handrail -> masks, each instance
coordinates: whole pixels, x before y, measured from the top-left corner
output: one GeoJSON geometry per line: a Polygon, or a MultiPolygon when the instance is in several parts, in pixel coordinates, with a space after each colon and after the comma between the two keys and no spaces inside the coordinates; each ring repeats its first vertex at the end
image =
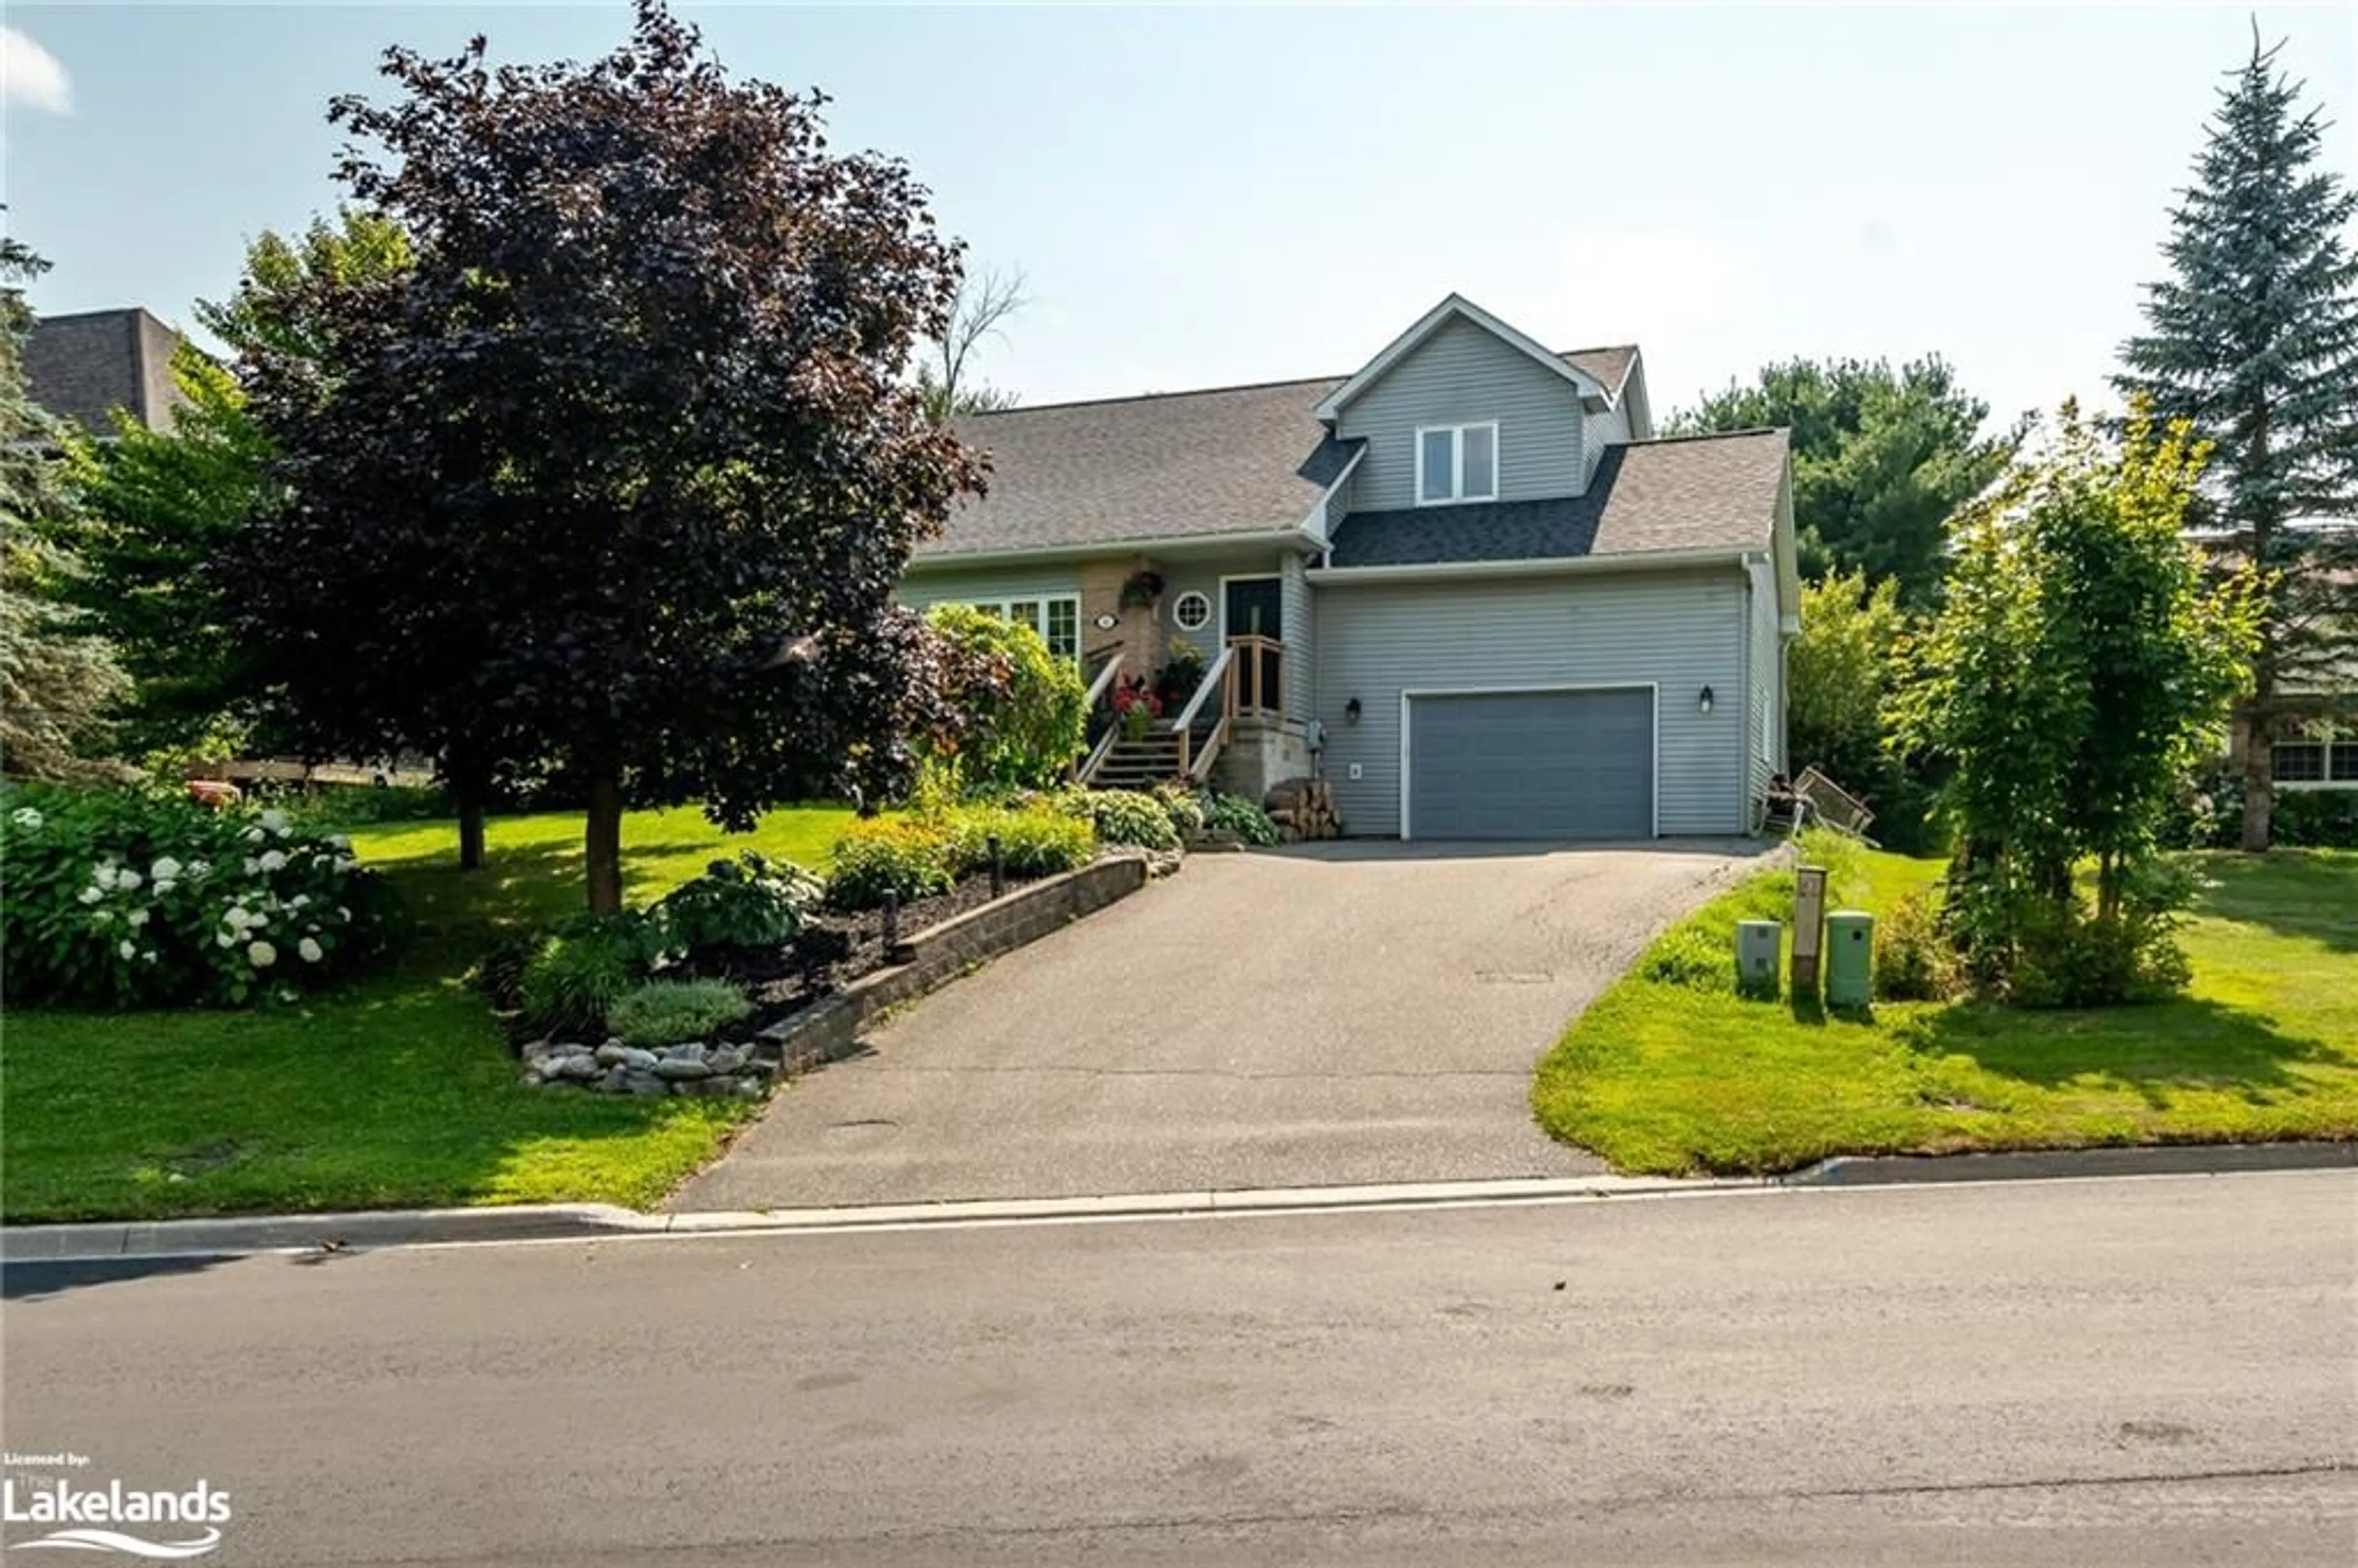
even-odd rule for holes
{"type": "Polygon", "coordinates": [[[1249,633],[1227,639],[1229,651],[1243,649],[1249,656],[1240,667],[1251,673],[1249,687],[1240,687],[1240,700],[1231,703],[1231,711],[1282,712],[1283,707],[1283,644],[1282,641],[1249,633]]]}
{"type": "Polygon", "coordinates": [[[1208,668],[1197,688],[1178,716],[1170,721],[1169,728],[1183,731],[1190,729],[1195,717],[1213,690],[1219,687],[1232,658],[1232,649],[1224,647],[1219,655],[1208,668]]]}
{"type": "Polygon", "coordinates": [[[1230,715],[1224,713],[1200,752],[1184,771],[1192,781],[1200,783],[1207,777],[1212,767],[1223,749],[1230,730],[1232,719],[1230,715]]]}
{"type": "Polygon", "coordinates": [[[1112,682],[1126,655],[1118,647],[1089,685],[1086,696],[1086,707],[1094,708],[1112,682]]]}
{"type": "Polygon", "coordinates": [[[1121,728],[1118,724],[1109,729],[1090,753],[1085,758],[1076,770],[1076,776],[1080,783],[1087,784],[1092,782],[1121,736],[1121,728]]]}

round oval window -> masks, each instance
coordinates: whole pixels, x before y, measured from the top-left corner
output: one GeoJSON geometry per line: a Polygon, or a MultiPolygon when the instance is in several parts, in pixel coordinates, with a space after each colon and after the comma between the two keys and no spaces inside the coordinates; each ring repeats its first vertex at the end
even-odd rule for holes
{"type": "Polygon", "coordinates": [[[1173,612],[1174,622],[1183,630],[1196,631],[1207,624],[1211,617],[1211,606],[1207,596],[1198,590],[1190,590],[1179,596],[1174,604],[1173,612]]]}

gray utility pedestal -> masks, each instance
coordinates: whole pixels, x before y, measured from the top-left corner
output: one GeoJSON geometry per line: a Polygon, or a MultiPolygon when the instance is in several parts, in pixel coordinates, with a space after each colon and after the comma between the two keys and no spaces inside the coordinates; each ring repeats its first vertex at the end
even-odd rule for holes
{"type": "Polygon", "coordinates": [[[1749,920],[1737,923],[1736,954],[1737,988],[1744,993],[1774,995],[1778,992],[1783,934],[1781,922],[1749,920]]]}

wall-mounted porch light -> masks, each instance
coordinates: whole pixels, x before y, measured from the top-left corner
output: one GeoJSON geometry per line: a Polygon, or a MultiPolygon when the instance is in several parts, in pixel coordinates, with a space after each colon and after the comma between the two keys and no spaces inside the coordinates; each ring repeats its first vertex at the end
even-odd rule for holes
{"type": "Polygon", "coordinates": [[[1698,702],[1699,711],[1706,715],[1712,712],[1714,705],[1714,694],[1712,687],[1707,685],[1701,688],[1698,702]]]}
{"type": "Polygon", "coordinates": [[[1362,714],[1362,703],[1355,695],[1347,701],[1344,711],[1347,723],[1355,726],[1359,723],[1362,714]]]}

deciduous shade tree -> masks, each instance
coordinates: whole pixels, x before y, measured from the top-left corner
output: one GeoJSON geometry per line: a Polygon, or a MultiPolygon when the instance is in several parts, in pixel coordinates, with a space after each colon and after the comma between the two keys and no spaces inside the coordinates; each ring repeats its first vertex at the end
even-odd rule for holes
{"type": "Polygon", "coordinates": [[[2173,276],[2147,287],[2147,331],[2124,344],[2120,390],[2148,398],[2158,416],[2186,419],[2214,448],[2200,521],[2219,534],[2223,559],[2260,568],[2266,599],[2251,695],[2242,708],[2244,849],[2260,851],[2269,845],[2273,743],[2299,695],[2339,690],[2346,704],[2351,663],[2358,657],[2358,531],[2317,524],[2358,516],[2358,261],[2346,243],[2358,194],[2320,163],[2322,124],[2255,36],[2252,56],[2233,76],[2162,246],[2173,276]]]}
{"type": "Polygon", "coordinates": [[[1960,387],[1946,362],[1931,356],[1893,369],[1887,362],[1792,360],[1766,366],[1752,385],[1733,384],[1668,422],[1672,434],[1783,426],[1791,429],[1795,509],[1803,575],[1814,579],[1838,571],[1863,571],[1871,581],[1895,580],[1903,605],[1920,608],[1935,600],[1944,568],[1945,524],[1958,507],[1980,493],[2003,471],[2027,428],[2022,420],[1997,435],[1984,435],[1989,406],[1960,387]]]}
{"type": "Polygon", "coordinates": [[[70,598],[114,645],[134,687],[120,714],[124,749],[131,754],[196,750],[210,742],[243,748],[254,730],[255,692],[245,677],[242,644],[227,625],[206,566],[257,508],[267,450],[232,374],[200,351],[184,343],[171,363],[173,379],[184,400],[169,430],[157,430],[118,410],[110,439],[78,434],[70,439],[72,482],[81,506],[76,547],[87,569],[76,581],[70,598]]]}
{"type": "MultiPolygon", "coordinates": [[[[229,627],[211,566],[262,504],[271,449],[231,371],[191,344],[181,345],[171,368],[183,401],[169,428],[157,430],[119,413],[109,439],[73,438],[73,479],[81,519],[76,547],[87,568],[75,589],[76,602],[116,648],[135,687],[121,715],[125,748],[135,752],[284,749],[298,740],[272,723],[275,706],[258,680],[246,643],[229,627]]],[[[266,230],[249,244],[237,291],[223,304],[198,303],[197,317],[235,354],[268,350],[302,357],[310,352],[307,325],[292,313],[308,281],[347,282],[406,267],[407,244],[397,228],[367,213],[347,211],[315,222],[291,240],[266,230]]]]}
{"type": "Polygon", "coordinates": [[[1885,744],[1890,699],[1901,674],[1898,660],[1911,621],[1899,606],[1897,581],[1888,578],[1871,585],[1864,573],[1854,569],[1803,585],[1801,611],[1801,632],[1787,651],[1789,750],[1797,766],[1815,766],[1874,806],[1877,839],[1897,849],[1920,849],[1924,832],[1925,787],[1885,744]]]}
{"type": "Polygon", "coordinates": [[[946,328],[917,368],[916,388],[928,412],[939,421],[957,416],[993,412],[1014,406],[1019,400],[1015,393],[997,387],[968,373],[970,358],[985,339],[1003,335],[1004,323],[1028,305],[1025,275],[1019,270],[1008,275],[990,270],[962,280],[949,315],[946,328]]]}
{"type": "Polygon", "coordinates": [[[0,769],[13,776],[59,779],[102,776],[114,770],[96,756],[111,739],[105,713],[129,688],[108,646],[69,603],[67,589],[81,571],[68,545],[75,529],[71,497],[62,481],[59,452],[65,435],[59,422],[31,400],[24,373],[22,351],[35,320],[21,287],[49,265],[14,238],[0,238],[0,769]]]}
{"type": "MultiPolygon", "coordinates": [[[[1960,514],[1943,609],[1907,652],[1910,674],[1893,708],[1901,743],[1951,769],[1943,797],[1957,837],[1960,909],[1971,953],[1985,974],[2003,977],[2039,939],[2074,943],[2082,914],[2073,873],[2083,861],[2095,864],[2097,950],[2125,956],[2150,952],[2148,919],[2167,914],[2133,900],[2179,785],[2215,737],[2247,672],[2257,608],[2249,574],[2208,585],[2197,553],[2181,534],[2204,456],[2181,423],[2158,435],[2140,412],[2115,452],[2066,404],[2051,449],[2016,465],[1999,487],[1960,514]]],[[[2120,1000],[2136,979],[2132,966],[2090,979],[2072,1000],[2120,1000]]]]}
{"type": "Polygon", "coordinates": [[[320,732],[415,744],[464,729],[496,769],[559,764],[588,795],[587,867],[590,907],[619,908],[623,803],[700,800],[718,823],[742,827],[768,806],[838,788],[904,784],[931,706],[928,636],[890,597],[910,550],[981,477],[979,460],[926,415],[904,378],[913,347],[943,332],[958,278],[957,247],[936,235],[921,189],[897,160],[828,151],[816,97],[730,79],[656,0],[643,0],[631,40],[596,62],[491,68],[482,38],[449,60],[389,50],[395,103],[338,99],[330,117],[356,139],[337,172],[354,196],[409,234],[416,265],[395,279],[307,285],[301,318],[317,334],[308,353],[262,347],[243,360],[252,406],[282,455],[273,474],[285,492],[233,552],[245,623],[270,652],[286,690],[320,732]]]}

